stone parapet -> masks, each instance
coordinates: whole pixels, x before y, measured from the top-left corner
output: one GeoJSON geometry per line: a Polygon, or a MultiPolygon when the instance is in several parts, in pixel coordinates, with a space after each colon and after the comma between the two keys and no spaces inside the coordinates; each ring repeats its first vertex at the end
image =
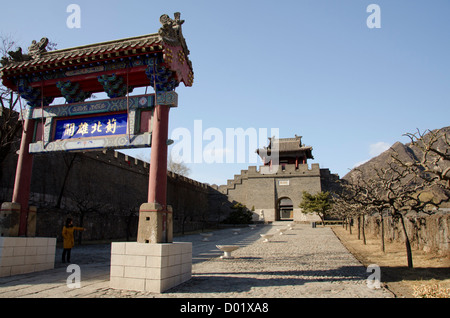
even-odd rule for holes
{"type": "Polygon", "coordinates": [[[311,164],[311,168],[306,164],[300,164],[297,169],[294,165],[286,165],[283,169],[280,164],[277,169],[274,167],[270,168],[269,166],[260,166],[259,172],[256,166],[249,166],[248,170],[241,170],[241,174],[233,176],[235,178],[231,180],[227,180],[227,184],[219,186],[218,188],[221,193],[228,194],[228,190],[236,188],[236,185],[241,184],[246,180],[253,178],[267,178],[300,177],[320,177],[321,173],[320,164],[311,164]]]}
{"type": "Polygon", "coordinates": [[[249,170],[248,177],[271,177],[269,176],[280,178],[278,177],[301,176],[320,176],[320,164],[311,164],[311,167],[307,164],[300,164],[297,169],[294,164],[288,164],[283,168],[280,164],[277,169],[273,166],[271,170],[269,166],[261,166],[259,171],[256,171],[255,167],[248,167],[253,169],[249,170]]]}

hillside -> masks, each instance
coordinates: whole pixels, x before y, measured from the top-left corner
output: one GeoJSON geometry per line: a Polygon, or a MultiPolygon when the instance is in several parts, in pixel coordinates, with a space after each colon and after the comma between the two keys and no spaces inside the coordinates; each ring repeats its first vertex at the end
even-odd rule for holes
{"type": "MultiPolygon", "coordinates": [[[[392,160],[392,155],[396,152],[400,160],[405,163],[417,161],[421,161],[424,153],[421,149],[409,143],[403,144],[400,142],[396,142],[391,148],[354,169],[353,169],[343,177],[343,179],[350,180],[355,174],[357,169],[362,172],[363,177],[368,179],[377,177],[374,171],[374,168],[388,168],[388,163],[392,160]]],[[[441,129],[441,132],[445,132],[445,137],[440,138],[435,145],[439,151],[449,154],[450,150],[448,145],[448,141],[450,141],[450,126],[441,129]],[[444,138],[448,138],[446,143],[444,138]]],[[[450,161],[439,162],[439,166],[445,169],[450,166],[450,161]]],[[[432,133],[436,133],[437,129],[424,135],[424,140],[429,140],[432,133]]],[[[447,202],[446,207],[450,206],[447,202]]]]}

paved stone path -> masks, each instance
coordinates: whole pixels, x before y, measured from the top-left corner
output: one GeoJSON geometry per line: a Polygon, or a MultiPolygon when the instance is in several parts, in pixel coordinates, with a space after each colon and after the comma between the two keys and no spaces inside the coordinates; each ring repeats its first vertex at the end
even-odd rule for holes
{"type": "Polygon", "coordinates": [[[386,289],[368,289],[366,281],[370,274],[346,249],[330,229],[321,227],[313,228],[309,225],[295,225],[293,229],[279,235],[276,229],[285,228],[288,223],[278,222],[271,225],[259,225],[256,229],[242,228],[240,234],[234,235],[231,229],[215,230],[209,242],[203,242],[200,234],[177,237],[173,240],[193,243],[193,260],[192,279],[161,294],[109,289],[110,244],[76,246],[72,251],[72,262],[80,266],[81,272],[81,288],[67,288],[67,279],[72,272],[67,272],[67,265],[60,262],[62,249],[57,249],[55,268],[51,270],[35,273],[0,278],[0,298],[23,297],[56,298],[109,298],[116,297],[139,298],[309,298],[389,298],[394,296],[386,289]],[[240,245],[239,249],[233,252],[234,259],[220,259],[222,253],[215,246],[220,244],[240,245]],[[270,242],[264,242],[260,235],[266,233],[275,233],[270,242]]]}

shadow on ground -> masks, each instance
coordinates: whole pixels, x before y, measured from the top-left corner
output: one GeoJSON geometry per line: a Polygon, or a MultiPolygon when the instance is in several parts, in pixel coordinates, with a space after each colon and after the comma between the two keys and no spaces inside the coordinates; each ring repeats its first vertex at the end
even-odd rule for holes
{"type": "Polygon", "coordinates": [[[275,271],[253,272],[243,271],[238,273],[228,272],[198,273],[193,275],[191,280],[181,285],[166,291],[166,293],[197,293],[201,294],[206,293],[216,293],[245,292],[256,287],[266,287],[293,286],[303,285],[310,282],[328,282],[332,283],[343,282],[359,282],[366,279],[365,269],[358,266],[344,266],[336,269],[326,270],[288,271],[275,271]],[[242,276],[257,276],[255,277],[240,277],[242,276]],[[233,284],[229,284],[232,278],[233,284]]]}

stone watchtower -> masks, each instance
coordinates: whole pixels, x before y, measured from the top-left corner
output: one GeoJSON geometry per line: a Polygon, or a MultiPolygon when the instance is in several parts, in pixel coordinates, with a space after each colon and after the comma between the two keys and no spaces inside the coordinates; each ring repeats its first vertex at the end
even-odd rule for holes
{"type": "Polygon", "coordinates": [[[285,170],[287,165],[295,165],[295,169],[297,170],[300,164],[307,164],[307,159],[315,159],[312,155],[312,146],[306,146],[301,143],[301,136],[294,135],[296,136],[293,138],[285,138],[281,139],[269,138],[269,147],[262,149],[257,149],[256,152],[260,155],[263,162],[265,166],[269,166],[273,165],[273,160],[266,160],[266,155],[269,154],[273,157],[272,152],[274,148],[278,148],[278,161],[281,169],[285,170]]]}
{"type": "Polygon", "coordinates": [[[239,202],[246,205],[249,209],[254,207],[254,219],[268,222],[285,220],[303,222],[317,221],[321,219],[316,215],[303,214],[299,206],[302,199],[302,192],[306,191],[312,194],[323,191],[327,191],[330,179],[338,179],[337,175],[330,174],[329,169],[320,169],[319,164],[312,164],[310,168],[306,160],[315,158],[312,155],[312,147],[302,144],[300,135],[293,138],[269,138],[269,146],[255,150],[261,158],[264,165],[260,167],[258,171],[256,166],[251,166],[246,170],[242,170],[240,175],[235,175],[234,180],[228,180],[227,185],[219,186],[219,191],[228,196],[229,201],[239,202]]]}

